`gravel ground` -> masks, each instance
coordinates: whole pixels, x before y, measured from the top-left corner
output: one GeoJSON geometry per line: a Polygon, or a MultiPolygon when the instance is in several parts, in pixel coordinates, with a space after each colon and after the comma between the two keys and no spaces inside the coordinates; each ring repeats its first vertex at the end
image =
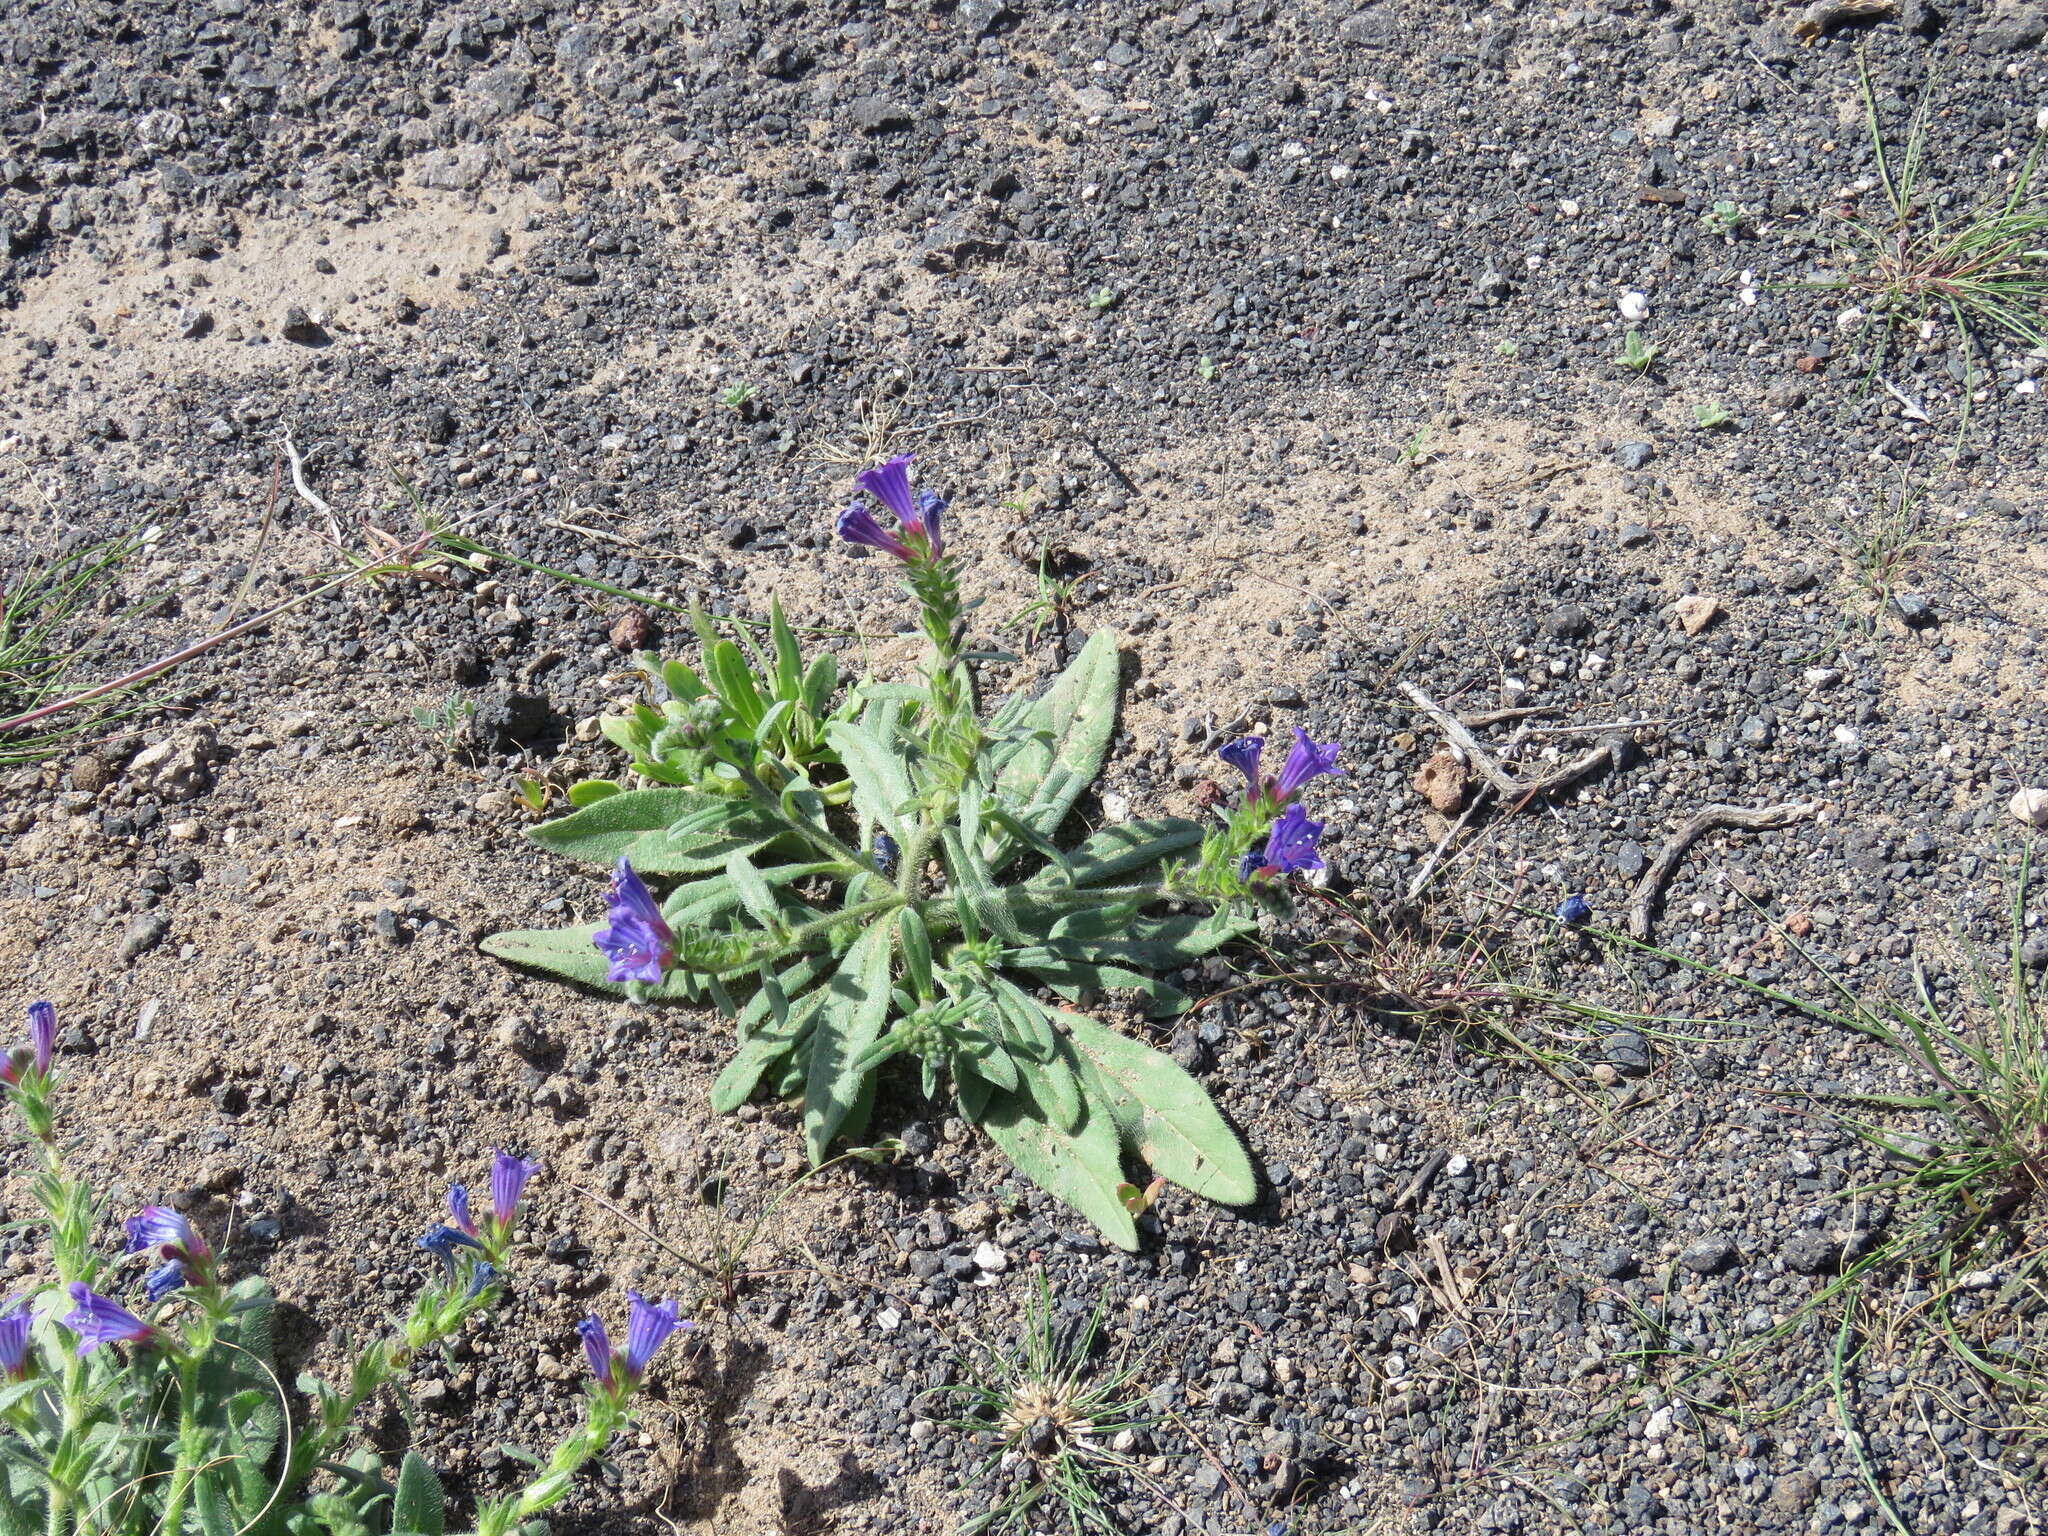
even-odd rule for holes
{"type": "MultiPolygon", "coordinates": [[[[1010,1332],[1042,1264],[1064,1309],[1102,1305],[1155,1413],[1112,1497],[1135,1531],[1836,1532],[1904,1528],[2014,1536],[2042,1522],[2038,1443],[1910,1317],[1928,1294],[1900,1271],[1866,1288],[1856,1365],[1832,1385],[1833,1315],[1802,1308],[1893,1217],[1881,1167],[1816,1097],[1905,1085],[1870,1041],[1535,915],[1577,892],[1614,928],[1647,858],[1702,803],[1818,805],[1782,831],[1708,834],[1681,862],[1657,912],[1657,942],[1763,985],[1824,997],[1779,924],[1870,995],[1998,943],[2020,832],[2005,802],[2044,777],[2041,358],[1987,336],[1966,424],[1955,332],[1911,333],[1878,368],[1829,271],[1844,216],[1880,217],[1858,68],[1896,142],[1931,77],[1927,176],[1960,209],[2003,196],[2035,139],[2048,11],[1955,0],[1797,36],[1803,5],[1106,4],[278,5],[17,0],[0,21],[0,525],[5,562],[147,526],[103,665],[147,659],[423,526],[411,501],[510,557],[488,570],[348,587],[182,669],[122,734],[9,778],[0,812],[0,955],[64,1016],[80,1157],[125,1207],[176,1192],[278,1284],[302,1353],[408,1294],[441,1187],[505,1144],[549,1161],[517,1294],[378,1431],[421,1444],[468,1498],[515,1479],[498,1446],[572,1421],[577,1315],[697,1284],[649,1234],[701,1259],[713,1246],[706,1181],[751,1216],[799,1171],[799,1141],[779,1106],[712,1120],[705,1099],[728,1035],[709,1017],[641,1014],[506,971],[476,952],[480,935],[592,911],[598,886],[526,845],[513,781],[613,771],[585,722],[631,688],[608,638],[621,602],[515,563],[750,616],[771,596],[879,671],[914,657],[890,574],[828,538],[853,451],[885,428],[948,493],[989,631],[1029,603],[1041,558],[1074,580],[1070,613],[985,684],[1028,685],[1101,624],[1126,637],[1136,684],[1094,817],[1192,810],[1219,738],[1254,724],[1342,738],[1350,776],[1324,791],[1335,887],[1369,912],[1397,903],[1450,825],[1410,783],[1441,742],[1402,682],[1464,714],[1545,705],[1480,732],[1624,723],[1629,745],[1565,793],[1468,823],[1437,889],[1439,916],[1478,921],[1508,892],[1513,963],[1562,995],[1663,1020],[1628,1031],[1574,1026],[1549,1071],[1401,1025],[1356,988],[1265,983],[1255,956],[1208,968],[1209,1003],[1170,1039],[1248,1136],[1270,1192],[1235,1214],[1168,1197],[1143,1253],[1114,1254],[907,1090],[879,1111],[906,1157],[805,1183],[767,1221],[737,1299],[659,1383],[639,1442],[579,1492],[568,1526],[594,1531],[941,1531],[982,1505],[972,1449],[928,1417],[965,1341],[1010,1332]],[[1888,528],[1916,538],[1875,596],[1845,549],[1888,528]],[[287,433],[310,465],[265,513],[287,433]],[[1615,363],[1630,327],[1660,354],[1642,376],[1615,363]]],[[[1340,922],[1314,902],[1277,941],[1330,938],[1340,922]]],[[[1979,1338],[2041,1336],[1986,1302],[1979,1338]]],[[[1520,739],[1568,758],[1600,733],[1520,739]]],[[[10,1275],[39,1261],[4,1235],[10,1275]]]]}

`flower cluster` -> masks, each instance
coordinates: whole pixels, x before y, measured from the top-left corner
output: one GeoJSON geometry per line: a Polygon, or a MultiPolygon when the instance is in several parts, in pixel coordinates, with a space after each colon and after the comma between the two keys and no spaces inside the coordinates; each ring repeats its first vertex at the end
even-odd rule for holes
{"type": "Polygon", "coordinates": [[[458,1278],[457,1249],[468,1249],[484,1256],[470,1274],[470,1295],[474,1295],[496,1278],[497,1266],[502,1265],[516,1227],[518,1209],[528,1182],[543,1168],[538,1160],[528,1160],[493,1148],[490,1212],[480,1217],[473,1212],[468,1187],[458,1183],[449,1188],[446,1199],[450,1222],[437,1224],[419,1239],[417,1246],[441,1259],[451,1281],[458,1278]]]}
{"type": "Polygon", "coordinates": [[[614,1349],[602,1319],[594,1313],[576,1325],[596,1391],[621,1405],[637,1388],[655,1354],[674,1331],[695,1329],[694,1323],[680,1320],[678,1304],[672,1300],[656,1304],[647,1302],[638,1291],[629,1291],[628,1342],[622,1354],[614,1349]]]}
{"type": "Polygon", "coordinates": [[[158,1262],[145,1279],[145,1291],[153,1304],[183,1286],[205,1289],[214,1286],[214,1256],[210,1247],[185,1216],[164,1206],[150,1206],[124,1224],[128,1239],[126,1251],[129,1255],[146,1255],[158,1262]]]}
{"type": "Polygon", "coordinates": [[[847,542],[881,550],[908,564],[941,559],[944,550],[940,520],[947,504],[933,492],[912,492],[907,471],[915,455],[900,455],[855,476],[857,486],[892,514],[901,532],[891,533],[858,499],[839,514],[836,525],[837,535],[847,542]]]}
{"type": "Polygon", "coordinates": [[[1326,867],[1316,847],[1326,823],[1311,821],[1296,800],[1306,784],[1317,776],[1342,774],[1334,764],[1342,743],[1316,744],[1297,726],[1295,740],[1277,776],[1261,776],[1265,739],[1249,736],[1219,748],[1218,755],[1242,774],[1247,784],[1243,809],[1271,818],[1263,847],[1253,846],[1243,854],[1238,871],[1241,881],[1265,880],[1280,875],[1317,872],[1326,867]]]}

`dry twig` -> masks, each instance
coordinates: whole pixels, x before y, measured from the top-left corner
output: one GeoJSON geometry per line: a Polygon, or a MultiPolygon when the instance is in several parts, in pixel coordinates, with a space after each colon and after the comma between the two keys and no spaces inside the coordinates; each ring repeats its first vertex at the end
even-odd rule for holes
{"type": "Polygon", "coordinates": [[[1607,732],[1586,752],[1533,779],[1523,779],[1514,774],[1480,744],[1469,728],[1413,683],[1401,683],[1401,690],[1436,724],[1443,736],[1462,752],[1512,810],[1538,797],[1577,782],[1605,762],[1618,762],[1630,739],[1617,729],[1607,732]]]}
{"type": "Polygon", "coordinates": [[[1721,828],[1739,830],[1770,830],[1807,819],[1819,810],[1819,802],[1789,802],[1758,809],[1716,803],[1703,807],[1672,834],[1640,877],[1629,907],[1629,928],[1633,939],[1647,941],[1650,931],[1652,910],[1680,859],[1696,840],[1710,830],[1721,828]]]}

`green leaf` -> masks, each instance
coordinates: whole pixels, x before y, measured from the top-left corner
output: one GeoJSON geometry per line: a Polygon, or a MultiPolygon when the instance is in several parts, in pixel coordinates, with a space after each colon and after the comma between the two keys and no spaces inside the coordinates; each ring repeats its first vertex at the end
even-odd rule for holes
{"type": "MultiPolygon", "coordinates": [[[[1050,744],[1018,756],[997,778],[998,793],[1015,812],[1043,836],[1054,836],[1077,798],[1099,774],[1114,731],[1120,680],[1120,659],[1114,630],[1097,628],[1082,651],[1038,702],[1038,709],[1052,736],[1050,744]]],[[[990,858],[991,867],[1001,869],[1014,854],[1014,846],[1004,842],[990,858]]]]}
{"type": "Polygon", "coordinates": [[[902,818],[904,810],[915,799],[910,779],[894,738],[882,736],[867,725],[837,721],[826,726],[826,740],[839,755],[853,783],[855,804],[867,820],[877,824],[902,846],[906,840],[902,818]]]}
{"type": "Polygon", "coordinates": [[[553,852],[605,865],[613,865],[635,841],[649,833],[660,831],[706,807],[706,798],[693,790],[676,788],[657,788],[622,792],[528,830],[528,839],[553,852]]]}
{"type": "Polygon", "coordinates": [[[802,660],[796,637],[788,624],[778,596],[771,596],[770,631],[775,657],[775,695],[777,699],[793,703],[800,702],[802,690],[802,660]]]}
{"type": "Polygon", "coordinates": [[[227,1500],[213,1472],[200,1472],[193,1478],[191,1507],[203,1536],[237,1536],[237,1523],[232,1517],[227,1500]]]}
{"type": "Polygon", "coordinates": [[[1188,994],[1153,974],[1110,963],[1077,957],[1058,943],[1008,951],[1004,958],[1005,965],[1029,971],[1069,1001],[1075,1001],[1083,991],[1119,990],[1136,992],[1146,999],[1149,1013],[1156,1017],[1182,1013],[1194,1001],[1188,994]]]}
{"type": "Polygon", "coordinates": [[[739,648],[730,641],[721,639],[706,648],[704,660],[706,672],[713,687],[742,730],[752,731],[759,723],[767,708],[757,688],[755,678],[739,648]]]}
{"type": "MultiPolygon", "coordinates": [[[[775,842],[782,831],[752,806],[720,800],[679,824],[644,834],[626,847],[625,855],[640,874],[695,874],[718,870],[735,854],[753,855],[775,842]]],[[[607,799],[592,810],[600,810],[613,802],[607,799]]]]}
{"type": "Polygon", "coordinates": [[[683,703],[689,703],[705,696],[707,690],[700,675],[692,668],[678,661],[668,661],[660,664],[660,678],[671,697],[683,703]]]}
{"type": "Polygon", "coordinates": [[[962,1042],[960,1052],[972,1065],[974,1071],[995,1086],[1010,1091],[1015,1091],[1021,1086],[1018,1065],[999,1042],[985,1035],[975,1034],[962,1042]]]}
{"type": "Polygon", "coordinates": [[[1038,1064],[1033,1080],[1033,1091],[1053,1126],[1060,1130],[1072,1133],[1079,1127],[1086,1109],[1084,1094],[1070,1057],[1062,1041],[1046,1060],[1038,1064]]]}
{"type": "Polygon", "coordinates": [[[825,990],[823,1007],[812,1033],[805,1065],[804,1110],[807,1152],[813,1167],[825,1161],[830,1142],[854,1110],[872,1074],[856,1071],[853,1064],[881,1034],[890,1005],[890,974],[895,923],[887,918],[873,923],[856,940],[825,990]]]}
{"type": "Polygon", "coordinates": [[[1033,1062],[1044,1063],[1054,1059],[1058,1049],[1058,1039],[1051,1026],[1050,1018],[1043,1006],[1007,978],[996,977],[991,986],[999,1014],[1007,1026],[1006,1032],[1013,1045],[1033,1062]]]}
{"type": "Polygon", "coordinates": [[[761,719],[752,730],[752,738],[757,745],[765,746],[792,715],[797,706],[791,700],[777,700],[765,710],[761,719]]]}
{"type": "MultiPolygon", "coordinates": [[[[507,962],[549,972],[574,982],[615,995],[626,995],[626,985],[613,983],[607,977],[608,962],[593,946],[592,937],[600,926],[595,924],[557,930],[511,930],[486,937],[480,946],[484,952],[507,962]]],[[[649,997],[667,1001],[689,1001],[699,990],[689,973],[677,970],[647,992],[649,997]]]]}
{"type": "MultiPolygon", "coordinates": [[[[1125,822],[1095,831],[1070,855],[1073,885],[1084,887],[1098,885],[1142,870],[1178,852],[1200,845],[1205,829],[1195,821],[1171,817],[1125,822]]],[[[1063,873],[1049,867],[1034,878],[1033,884],[1057,884],[1063,873]]]]}
{"type": "Polygon", "coordinates": [[[1063,1012],[1058,1016],[1089,1080],[1090,1099],[1107,1105],[1126,1141],[1159,1174],[1203,1197],[1228,1205],[1248,1204],[1257,1197],[1257,1180],[1242,1143],[1219,1113],[1200,1084],[1169,1057],[1086,1016],[1063,1012]]]}
{"type": "Polygon", "coordinates": [[[394,1526],[424,1536],[444,1536],[444,1498],[440,1482],[428,1463],[415,1452],[409,1450],[402,1460],[394,1494],[392,1518],[394,1526]]]}
{"type": "Polygon", "coordinates": [[[622,786],[613,780],[594,779],[582,781],[568,788],[567,796],[572,806],[580,809],[594,804],[599,801],[625,792],[622,786]]]}
{"type": "Polygon", "coordinates": [[[1074,1132],[1061,1131],[1048,1122],[1045,1113],[1028,1094],[993,1091],[978,1121],[1023,1175],[1091,1221],[1111,1241],[1130,1252],[1138,1248],[1135,1224],[1117,1195],[1124,1181],[1116,1126],[1101,1110],[1088,1111],[1074,1132]]]}
{"type": "Polygon", "coordinates": [[[746,910],[764,928],[773,930],[781,922],[782,912],[774,892],[746,855],[736,852],[725,863],[725,874],[746,910]]]}
{"type": "Polygon", "coordinates": [[[815,718],[823,719],[828,711],[831,699],[838,686],[839,672],[837,657],[831,651],[824,651],[814,658],[804,675],[799,697],[804,709],[815,718]]]}
{"type": "Polygon", "coordinates": [[[921,914],[914,908],[904,908],[898,916],[898,938],[904,959],[905,976],[918,1000],[928,1000],[934,996],[933,959],[929,930],[921,914]]]}
{"type": "Polygon", "coordinates": [[[1005,893],[998,889],[989,866],[984,862],[980,849],[967,843],[956,829],[949,827],[942,832],[942,845],[949,879],[981,925],[1010,943],[1021,941],[1022,934],[1005,893]]]}

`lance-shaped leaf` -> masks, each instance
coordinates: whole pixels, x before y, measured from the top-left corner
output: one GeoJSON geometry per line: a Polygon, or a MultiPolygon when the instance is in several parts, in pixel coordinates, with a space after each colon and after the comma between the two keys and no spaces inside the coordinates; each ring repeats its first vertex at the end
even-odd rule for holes
{"type": "Polygon", "coordinates": [[[998,1090],[991,1091],[977,1121],[1025,1176],[1092,1222],[1111,1241],[1129,1252],[1138,1249],[1136,1225],[1117,1194],[1124,1181],[1117,1127],[1100,1108],[1091,1108],[1073,1132],[1059,1130],[1030,1096],[998,1090]]]}
{"type": "MultiPolygon", "coordinates": [[[[576,983],[619,996],[627,995],[627,985],[608,980],[608,962],[591,941],[601,923],[557,930],[510,930],[486,937],[480,946],[484,952],[507,962],[545,971],[576,983]]],[[[671,970],[662,982],[647,990],[650,997],[668,1001],[686,1002],[701,994],[701,985],[685,971],[671,970]]]]}
{"type": "MultiPolygon", "coordinates": [[[[1094,632],[1085,647],[1038,703],[1038,712],[1052,733],[1049,746],[1034,745],[1020,753],[996,775],[996,793],[1011,810],[1045,837],[1055,834],[1075,801],[1100,772],[1114,731],[1121,665],[1115,632],[1105,627],[1094,632]]],[[[999,834],[990,833],[990,867],[1000,870],[1018,850],[1015,843],[999,834]]]]}
{"type": "Polygon", "coordinates": [[[410,1449],[402,1460],[394,1492],[392,1519],[395,1530],[414,1532],[422,1536],[444,1536],[444,1499],[440,1482],[426,1461],[410,1449]]]}
{"type": "Polygon", "coordinates": [[[805,1061],[804,1114],[807,1152],[814,1167],[826,1160],[829,1143],[862,1101],[862,1091],[873,1075],[856,1069],[855,1064],[882,1033],[890,1005],[890,978],[895,926],[892,916],[872,923],[854,942],[824,992],[822,1009],[812,1030],[805,1061]]]}
{"type": "Polygon", "coordinates": [[[1228,1205],[1248,1204],[1257,1197],[1257,1180],[1242,1143],[1221,1116],[1199,1083],[1167,1056],[1084,1015],[1062,1013],[1058,1016],[1083,1066],[1091,1104],[1102,1103],[1109,1109],[1128,1144],[1158,1173],[1201,1196],[1228,1205]]]}
{"type": "Polygon", "coordinates": [[[750,1100],[764,1075],[802,1051],[827,995],[815,990],[743,1035],[733,1056],[714,1081],[710,1102],[714,1113],[728,1113],[750,1100]]]}
{"type": "Polygon", "coordinates": [[[901,845],[905,840],[903,813],[915,796],[910,777],[896,743],[901,739],[885,737],[865,724],[834,722],[826,728],[827,741],[840,756],[853,783],[855,804],[863,816],[883,829],[901,845]]]}
{"type": "Polygon", "coordinates": [[[1181,818],[1156,818],[1122,823],[1097,830],[1068,856],[1068,870],[1049,866],[1033,878],[1033,885],[1097,886],[1143,871],[1171,856],[1201,844],[1205,831],[1199,823],[1181,818]]]}

